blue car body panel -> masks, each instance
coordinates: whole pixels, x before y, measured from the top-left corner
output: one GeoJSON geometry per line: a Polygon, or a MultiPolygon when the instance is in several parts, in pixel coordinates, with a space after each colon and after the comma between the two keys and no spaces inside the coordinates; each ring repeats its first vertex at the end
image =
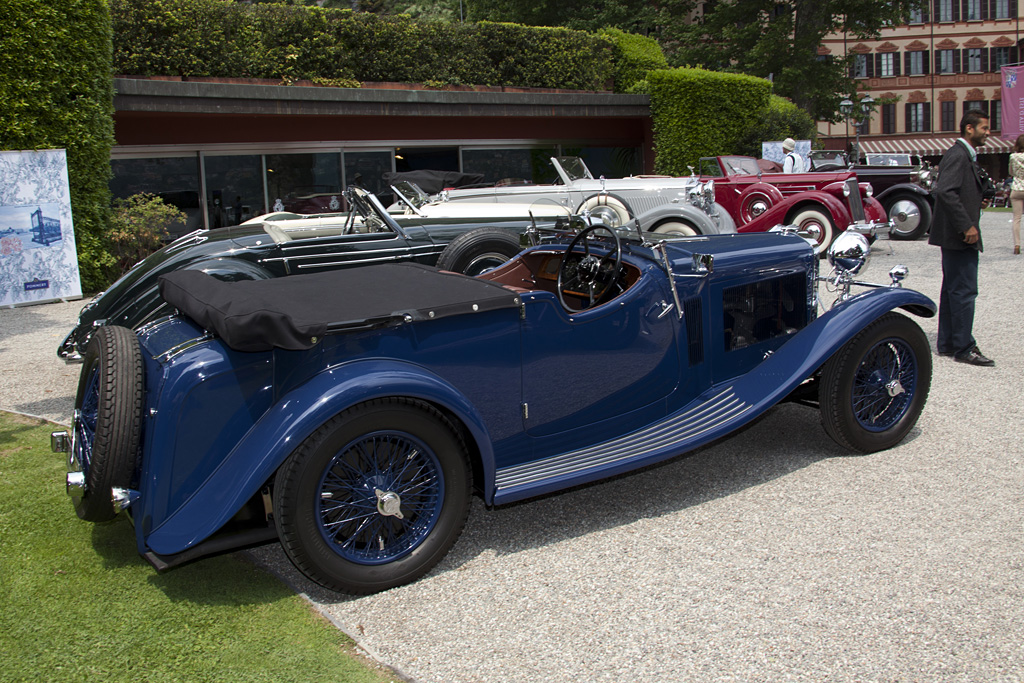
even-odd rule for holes
{"type": "MultiPolygon", "coordinates": [[[[903,308],[921,316],[934,313],[934,303],[916,291],[894,288],[871,289],[817,316],[813,290],[816,262],[809,246],[796,236],[759,234],[726,236],[666,243],[664,256],[639,245],[624,250],[623,260],[637,272],[636,280],[618,298],[589,310],[567,313],[550,291],[523,291],[519,307],[329,335],[307,351],[236,352],[185,317],[175,316],[137,330],[146,364],[146,406],[138,501],[131,507],[140,553],[178,554],[210,538],[269,483],[284,460],[324,423],[351,407],[373,399],[399,397],[431,403],[462,427],[486,504],[503,504],[613,475],[678,455],[734,431],[786,397],[864,326],[890,310],[903,308]],[[777,303],[802,320],[749,339],[744,314],[732,302],[743,302],[747,292],[787,278],[802,297],[777,296],[777,303]],[[695,272],[694,254],[713,254],[715,268],[709,273],[695,272]],[[673,270],[675,293],[664,268],[667,261],[673,270]]],[[[530,249],[522,257],[565,248],[547,246],[530,249]]]]}

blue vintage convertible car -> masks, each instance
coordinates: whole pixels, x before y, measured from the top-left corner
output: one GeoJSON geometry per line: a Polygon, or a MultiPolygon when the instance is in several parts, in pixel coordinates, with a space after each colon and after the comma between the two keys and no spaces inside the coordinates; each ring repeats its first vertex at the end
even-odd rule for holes
{"type": "Polygon", "coordinates": [[[255,281],[225,282],[195,270],[164,275],[161,294],[178,312],[133,331],[116,325],[98,328],[85,354],[72,433],[53,433],[53,448],[68,453],[67,489],[81,518],[101,522],[124,510],[132,519],[139,552],[160,570],[211,553],[278,539],[295,565],[315,582],[343,592],[368,593],[404,584],[425,574],[450,550],[464,526],[474,492],[490,507],[616,475],[677,456],[741,428],[782,400],[817,403],[826,432],[845,447],[866,453],[895,446],[913,428],[926,402],[931,376],[930,348],[920,327],[896,308],[919,317],[934,315],[933,301],[898,284],[906,272],[895,268],[890,285],[849,290],[871,252],[863,235],[843,234],[830,251],[833,273],[819,278],[819,261],[805,240],[789,232],[650,240],[650,234],[583,225],[560,239],[528,248],[504,266],[474,278],[411,262],[255,281]],[[818,280],[839,291],[835,304],[819,314],[818,280]]]}

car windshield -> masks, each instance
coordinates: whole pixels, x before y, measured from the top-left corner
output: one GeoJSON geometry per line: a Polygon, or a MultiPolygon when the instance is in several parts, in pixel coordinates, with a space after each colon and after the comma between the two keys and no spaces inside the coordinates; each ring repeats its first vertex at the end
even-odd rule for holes
{"type": "Polygon", "coordinates": [[[556,157],[555,160],[571,181],[583,179],[594,179],[586,165],[581,158],[574,156],[556,157]]]}
{"type": "Polygon", "coordinates": [[[755,159],[751,157],[736,156],[720,157],[728,175],[742,175],[744,174],[753,175],[758,174],[760,170],[755,159]]]}
{"type": "Polygon", "coordinates": [[[911,154],[866,154],[866,161],[868,165],[899,166],[912,166],[911,154]]]}
{"type": "Polygon", "coordinates": [[[843,152],[824,150],[812,151],[810,157],[815,165],[830,164],[836,164],[841,166],[845,166],[847,162],[843,152]]]}
{"type": "Polygon", "coordinates": [[[406,204],[412,208],[417,209],[429,203],[431,198],[418,186],[414,183],[407,181],[400,181],[391,185],[391,189],[395,192],[399,202],[406,204]]]}

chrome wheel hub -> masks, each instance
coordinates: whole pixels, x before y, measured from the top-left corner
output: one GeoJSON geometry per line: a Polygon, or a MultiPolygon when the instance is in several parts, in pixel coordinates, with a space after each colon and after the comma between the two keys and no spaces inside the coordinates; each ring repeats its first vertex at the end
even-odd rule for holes
{"type": "Polygon", "coordinates": [[[755,201],[750,204],[749,211],[752,217],[757,217],[766,212],[769,208],[766,202],[762,201],[755,201]]]}
{"type": "Polygon", "coordinates": [[[900,379],[893,379],[885,385],[886,391],[890,397],[895,397],[901,394],[905,393],[905,390],[899,380],[900,379]]]}
{"type": "Polygon", "coordinates": [[[385,492],[379,489],[375,489],[375,494],[377,498],[377,508],[379,513],[384,516],[391,516],[400,519],[404,519],[400,509],[401,505],[401,498],[397,493],[390,491],[385,492]]]}

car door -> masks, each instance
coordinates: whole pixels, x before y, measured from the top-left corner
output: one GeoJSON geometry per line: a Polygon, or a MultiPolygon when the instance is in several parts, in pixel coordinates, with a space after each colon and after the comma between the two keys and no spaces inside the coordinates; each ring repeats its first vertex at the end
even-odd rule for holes
{"type": "Polygon", "coordinates": [[[642,425],[665,413],[664,400],[680,382],[680,358],[677,341],[679,321],[664,283],[664,272],[650,267],[632,287],[616,299],[589,310],[568,314],[554,298],[540,298],[524,303],[523,338],[523,377],[524,417],[527,433],[534,437],[558,436],[560,441],[571,442],[578,436],[590,442],[604,434],[615,435],[630,420],[642,425]]]}

